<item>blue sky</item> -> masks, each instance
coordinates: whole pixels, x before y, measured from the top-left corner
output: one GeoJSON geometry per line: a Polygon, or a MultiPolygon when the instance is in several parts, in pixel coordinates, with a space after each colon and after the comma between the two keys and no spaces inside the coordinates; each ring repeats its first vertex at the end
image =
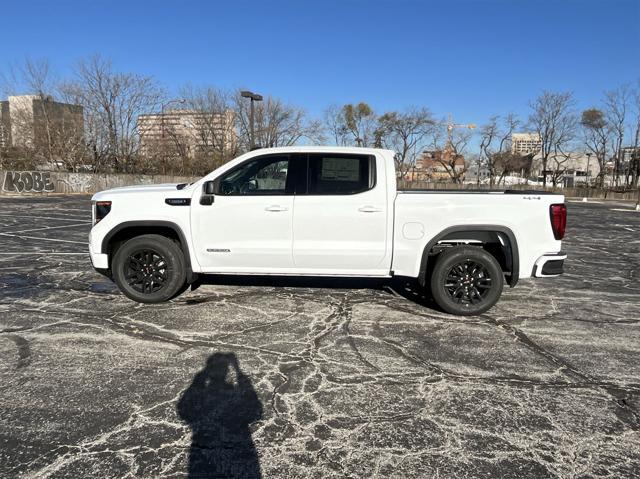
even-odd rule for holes
{"type": "Polygon", "coordinates": [[[573,91],[583,108],[598,102],[602,91],[640,78],[640,0],[461,0],[439,1],[382,0],[264,1],[177,1],[66,0],[50,1],[10,0],[3,4],[0,32],[0,69],[25,57],[48,58],[60,76],[64,76],[77,59],[98,52],[112,59],[118,69],[153,75],[173,93],[184,83],[248,88],[304,107],[313,115],[320,116],[328,104],[367,101],[379,112],[414,105],[427,106],[440,117],[452,112],[458,122],[483,123],[491,115],[513,111],[526,117],[528,102],[544,89],[573,91]]]}

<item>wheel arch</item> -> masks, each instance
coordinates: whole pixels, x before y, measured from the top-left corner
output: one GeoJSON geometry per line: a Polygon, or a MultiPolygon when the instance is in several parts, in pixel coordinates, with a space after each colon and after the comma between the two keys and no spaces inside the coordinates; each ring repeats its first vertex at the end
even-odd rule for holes
{"type": "Polygon", "coordinates": [[[193,271],[190,252],[186,237],[182,229],[178,224],[169,221],[157,220],[141,220],[137,221],[127,221],[119,224],[110,230],[104,237],[101,244],[101,253],[109,255],[109,270],[111,267],[111,262],[115,251],[114,248],[123,243],[129,239],[146,234],[156,234],[170,238],[178,243],[183,253],[185,261],[186,269],[187,283],[191,284],[195,281],[197,276],[193,271]]]}
{"type": "MultiPolygon", "coordinates": [[[[510,273],[508,281],[509,286],[513,287],[517,284],[519,276],[519,252],[516,237],[512,230],[506,226],[498,225],[462,225],[449,227],[443,230],[431,239],[423,249],[418,277],[421,285],[425,285],[427,281],[427,274],[428,268],[433,262],[430,258],[432,250],[439,242],[450,240],[453,242],[464,239],[481,241],[484,245],[487,235],[495,234],[498,238],[501,250],[504,257],[504,263],[497,258],[504,271],[510,273]]],[[[490,253],[495,256],[494,252],[488,251],[490,253]]]]}

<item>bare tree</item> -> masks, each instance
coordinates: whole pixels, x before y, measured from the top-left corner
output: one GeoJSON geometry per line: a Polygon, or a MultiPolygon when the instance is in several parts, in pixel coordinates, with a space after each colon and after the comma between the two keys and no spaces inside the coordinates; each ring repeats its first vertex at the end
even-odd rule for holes
{"type": "Polygon", "coordinates": [[[599,167],[599,171],[597,179],[598,186],[603,187],[604,183],[604,177],[606,169],[607,151],[611,129],[603,112],[596,108],[591,108],[582,112],[580,124],[582,126],[584,141],[587,148],[595,157],[599,167]]]}
{"type": "Polygon", "coordinates": [[[447,132],[447,123],[441,122],[431,131],[431,147],[435,153],[433,158],[435,162],[442,166],[449,176],[453,183],[461,184],[468,168],[468,164],[465,159],[465,157],[468,145],[473,135],[470,131],[452,129],[450,132],[447,132]]]}
{"type": "MultiPolygon", "coordinates": [[[[496,155],[504,160],[504,154],[510,149],[512,136],[519,123],[519,121],[515,114],[510,113],[504,118],[502,126],[500,124],[500,117],[497,115],[490,118],[488,123],[482,126],[480,132],[481,139],[480,148],[480,161],[486,164],[489,174],[489,183],[491,187],[494,185],[494,179],[498,172],[500,166],[509,165],[508,161],[496,161],[496,155]]],[[[505,170],[503,167],[501,177],[504,178],[505,170]]]]}
{"type": "Polygon", "coordinates": [[[633,140],[631,164],[630,170],[631,172],[631,179],[630,184],[633,186],[638,186],[640,178],[640,78],[637,82],[636,87],[633,93],[634,107],[635,121],[632,127],[633,135],[633,140]]]}
{"type": "Polygon", "coordinates": [[[397,173],[401,179],[415,166],[417,158],[423,151],[427,137],[435,127],[435,123],[429,110],[425,108],[411,108],[403,112],[388,112],[379,117],[377,127],[374,133],[375,137],[375,146],[392,149],[396,152],[395,161],[397,173]]]}
{"type": "MultiPolygon", "coordinates": [[[[254,126],[256,144],[263,147],[291,146],[306,138],[313,142],[323,141],[321,122],[309,119],[305,111],[301,108],[286,104],[277,98],[267,97],[262,101],[255,104],[254,126]]],[[[250,104],[248,100],[242,97],[238,91],[234,97],[233,102],[236,113],[236,123],[239,136],[239,146],[242,151],[248,151],[250,147],[250,104]]]]}
{"type": "Polygon", "coordinates": [[[335,145],[340,146],[346,146],[350,144],[350,134],[346,124],[343,108],[337,105],[331,105],[324,111],[324,122],[325,128],[333,140],[335,145]]]}
{"type": "Polygon", "coordinates": [[[93,168],[95,172],[108,168],[116,171],[131,172],[136,170],[135,162],[138,148],[137,119],[140,114],[156,110],[164,97],[164,92],[153,78],[132,73],[124,73],[115,71],[110,61],[98,55],[94,55],[88,59],[80,61],[76,67],[75,80],[67,83],[63,87],[65,98],[84,107],[85,119],[85,133],[89,150],[93,158],[93,168]]]}
{"type": "Polygon", "coordinates": [[[492,161],[495,169],[499,174],[497,181],[498,186],[504,181],[506,176],[517,172],[526,171],[530,169],[533,154],[525,155],[521,155],[517,153],[513,153],[508,150],[496,152],[492,154],[492,161]]]}
{"type": "Polygon", "coordinates": [[[570,152],[565,151],[562,149],[554,148],[553,154],[549,156],[549,170],[551,173],[552,186],[556,187],[561,179],[567,171],[567,167],[570,156],[570,152]]]}
{"type": "Polygon", "coordinates": [[[35,96],[39,91],[48,95],[53,95],[57,88],[57,81],[52,69],[48,60],[44,58],[36,59],[26,57],[23,61],[15,63],[9,64],[6,68],[4,72],[0,72],[0,83],[2,93],[7,96],[27,93],[35,96]]]}
{"type": "Polygon", "coordinates": [[[9,95],[19,95],[13,101],[17,104],[11,113],[12,130],[14,131],[15,149],[17,155],[31,158],[34,163],[46,162],[49,167],[75,170],[82,161],[84,154],[81,117],[82,111],[73,105],[66,105],[55,102],[59,96],[58,84],[46,59],[34,60],[27,58],[21,63],[9,66],[8,73],[3,75],[3,84],[5,92],[9,95]]]}
{"type": "Polygon", "coordinates": [[[376,114],[367,103],[361,102],[357,104],[346,104],[340,107],[334,105],[329,107],[325,113],[324,119],[326,128],[333,137],[337,145],[344,146],[351,145],[368,147],[374,145],[377,118],[376,114]]]}
{"type": "Polygon", "coordinates": [[[377,116],[371,107],[367,103],[361,102],[355,105],[353,104],[347,104],[343,106],[343,113],[347,130],[350,132],[356,145],[365,147],[372,146],[375,136],[375,131],[377,116]]]}
{"type": "Polygon", "coordinates": [[[631,89],[627,84],[621,87],[605,92],[605,110],[604,112],[612,133],[610,140],[614,162],[614,185],[619,186],[619,177],[621,172],[622,150],[625,134],[627,116],[631,99],[631,89]]]}
{"type": "Polygon", "coordinates": [[[574,138],[577,120],[573,110],[575,103],[572,93],[568,92],[555,92],[545,91],[529,105],[532,111],[529,117],[529,123],[531,127],[539,136],[541,143],[540,155],[542,163],[543,175],[543,186],[546,186],[549,158],[555,152],[564,150],[574,138]]]}
{"type": "Polygon", "coordinates": [[[191,153],[194,159],[196,172],[206,172],[216,168],[232,159],[237,155],[239,147],[236,131],[236,114],[233,109],[233,103],[234,99],[232,95],[214,87],[205,87],[199,88],[187,86],[182,89],[181,95],[186,101],[185,106],[192,114],[194,124],[191,125],[194,137],[190,140],[196,149],[191,153]]]}

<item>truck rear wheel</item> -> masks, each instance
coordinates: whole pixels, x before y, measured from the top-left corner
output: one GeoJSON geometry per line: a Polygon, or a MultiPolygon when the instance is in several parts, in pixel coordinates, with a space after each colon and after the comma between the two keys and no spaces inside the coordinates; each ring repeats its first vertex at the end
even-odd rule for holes
{"type": "Polygon", "coordinates": [[[166,301],[174,297],[186,285],[186,265],[182,250],[175,242],[168,238],[158,235],[150,234],[136,237],[127,241],[117,250],[112,262],[112,271],[114,280],[124,295],[135,301],[143,303],[157,303],[166,301]]]}
{"type": "Polygon", "coordinates": [[[494,257],[479,247],[459,246],[450,249],[440,254],[432,273],[430,287],[435,302],[446,312],[458,315],[477,315],[483,313],[492,307],[500,298],[503,286],[504,276],[500,266],[494,257]]]}

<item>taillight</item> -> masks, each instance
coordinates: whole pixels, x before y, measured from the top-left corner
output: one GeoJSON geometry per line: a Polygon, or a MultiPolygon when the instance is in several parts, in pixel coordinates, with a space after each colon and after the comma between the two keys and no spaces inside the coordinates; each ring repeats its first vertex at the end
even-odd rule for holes
{"type": "Polygon", "coordinates": [[[95,223],[98,223],[102,219],[110,212],[111,206],[112,201],[97,201],[95,205],[95,223]]]}
{"type": "Polygon", "coordinates": [[[567,214],[567,210],[565,204],[552,204],[550,207],[550,218],[554,236],[556,240],[562,240],[565,234],[566,226],[567,214]]]}

